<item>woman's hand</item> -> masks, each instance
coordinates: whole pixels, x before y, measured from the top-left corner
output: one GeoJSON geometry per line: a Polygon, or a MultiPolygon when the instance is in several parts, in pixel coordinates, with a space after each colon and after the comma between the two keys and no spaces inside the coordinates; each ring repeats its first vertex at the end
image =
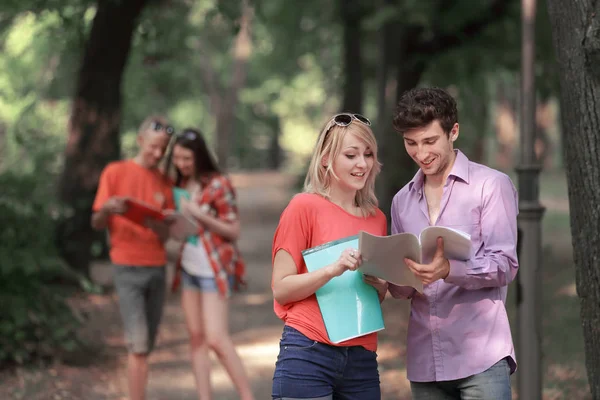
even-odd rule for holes
{"type": "Polygon", "coordinates": [[[337,261],[327,267],[328,271],[332,278],[338,276],[339,276],[347,270],[354,271],[359,267],[362,262],[362,258],[359,250],[355,249],[345,249],[342,253],[337,261]]]}
{"type": "Polygon", "coordinates": [[[363,275],[363,278],[364,282],[372,286],[377,290],[380,301],[383,301],[388,290],[388,282],[382,279],[369,275],[363,275]]]}
{"type": "Polygon", "coordinates": [[[187,214],[191,214],[190,205],[191,205],[191,201],[187,199],[182,197],[180,200],[180,204],[181,212],[187,214]]]}
{"type": "Polygon", "coordinates": [[[200,205],[194,200],[181,199],[181,211],[183,214],[194,218],[203,228],[221,236],[227,240],[234,242],[239,238],[240,230],[240,223],[238,219],[232,220],[220,219],[217,215],[213,215],[209,212],[210,208],[207,204],[200,205]]]}
{"type": "Polygon", "coordinates": [[[181,208],[181,212],[186,215],[194,217],[200,222],[203,222],[201,217],[205,216],[198,204],[194,201],[189,200],[184,198],[180,199],[181,208]]]}

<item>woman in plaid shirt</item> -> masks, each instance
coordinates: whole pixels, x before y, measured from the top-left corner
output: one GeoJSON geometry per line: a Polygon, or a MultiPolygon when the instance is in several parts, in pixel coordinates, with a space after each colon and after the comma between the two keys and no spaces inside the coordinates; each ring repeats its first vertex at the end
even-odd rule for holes
{"type": "Polygon", "coordinates": [[[180,211],[195,218],[199,227],[198,236],[191,238],[184,244],[178,263],[175,285],[182,281],[182,304],[190,338],[192,363],[199,400],[211,399],[209,348],[214,351],[227,370],[242,400],[254,399],[244,367],[229,334],[228,317],[228,299],[233,291],[241,288],[244,284],[243,278],[245,266],[235,242],[241,232],[234,188],[229,179],[220,172],[200,132],[194,129],[187,129],[177,135],[166,165],[175,167],[175,185],[189,192],[190,200],[181,199],[180,211]]]}

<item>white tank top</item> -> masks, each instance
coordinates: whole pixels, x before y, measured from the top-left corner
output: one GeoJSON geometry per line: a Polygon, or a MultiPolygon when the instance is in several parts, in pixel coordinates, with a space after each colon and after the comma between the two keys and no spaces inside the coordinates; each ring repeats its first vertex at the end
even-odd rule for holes
{"type": "Polygon", "coordinates": [[[199,238],[197,245],[186,243],[183,250],[181,263],[184,270],[191,275],[206,278],[214,277],[214,272],[212,268],[206,251],[200,239],[199,238]]]}
{"type": "MultiPolygon", "coordinates": [[[[214,277],[214,271],[213,271],[205,248],[200,238],[198,238],[196,245],[188,242],[187,241],[183,249],[181,263],[184,270],[191,275],[200,277],[209,278],[214,277]]],[[[196,196],[201,189],[200,185],[191,189],[190,191],[191,195],[191,201],[195,201],[196,196]]]]}

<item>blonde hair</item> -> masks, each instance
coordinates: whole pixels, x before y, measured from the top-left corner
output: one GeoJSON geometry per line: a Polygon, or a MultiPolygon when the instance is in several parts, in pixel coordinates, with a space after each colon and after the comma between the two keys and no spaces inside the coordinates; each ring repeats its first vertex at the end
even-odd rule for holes
{"type": "Polygon", "coordinates": [[[304,192],[318,194],[330,200],[330,190],[332,179],[337,179],[332,165],[342,151],[343,141],[346,135],[353,134],[367,145],[373,153],[373,166],[363,188],[356,193],[355,201],[357,206],[362,210],[364,216],[375,214],[378,206],[378,201],[375,195],[375,179],[381,169],[381,165],[378,160],[377,153],[377,144],[374,134],[369,126],[354,119],[349,125],[344,127],[336,125],[332,118],[325,126],[321,132],[314,150],[304,184],[304,192]],[[326,157],[327,165],[325,167],[322,162],[326,157]]]}

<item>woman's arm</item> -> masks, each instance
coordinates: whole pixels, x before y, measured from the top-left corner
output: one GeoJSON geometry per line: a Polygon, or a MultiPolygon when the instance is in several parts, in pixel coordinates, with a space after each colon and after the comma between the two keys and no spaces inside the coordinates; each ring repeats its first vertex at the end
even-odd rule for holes
{"type": "Polygon", "coordinates": [[[189,201],[185,199],[181,199],[182,205],[182,209],[188,212],[209,230],[231,241],[234,241],[238,239],[240,232],[240,225],[239,220],[229,221],[215,217],[201,210],[201,207],[193,201],[189,201]]]}
{"type": "Polygon", "coordinates": [[[302,300],[312,295],[321,287],[334,277],[341,275],[345,270],[356,270],[360,263],[361,258],[357,250],[354,250],[354,256],[350,256],[352,249],[345,250],[337,261],[316,271],[298,274],[296,265],[291,255],[286,250],[280,250],[276,253],[274,261],[272,279],[272,287],[274,298],[280,305],[284,305],[302,300]]]}
{"type": "Polygon", "coordinates": [[[377,291],[380,303],[384,300],[388,290],[388,282],[384,280],[374,276],[367,275],[363,275],[364,282],[374,287],[377,291]]]}

